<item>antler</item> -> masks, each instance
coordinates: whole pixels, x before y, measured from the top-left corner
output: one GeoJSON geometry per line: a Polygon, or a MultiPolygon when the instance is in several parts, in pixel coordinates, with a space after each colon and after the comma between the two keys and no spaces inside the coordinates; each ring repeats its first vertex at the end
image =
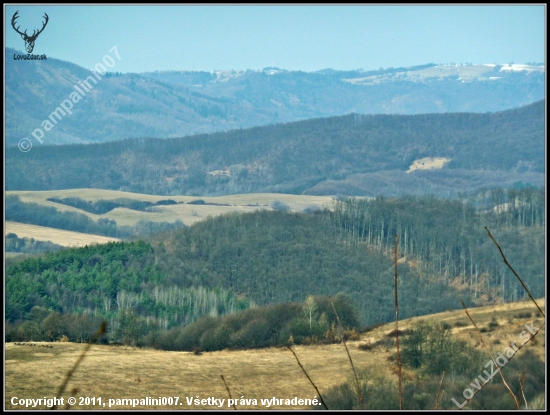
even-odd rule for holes
{"type": "Polygon", "coordinates": [[[46,15],[42,16],[45,18],[45,22],[43,23],[43,27],[36,33],[35,34],[36,30],[33,31],[33,35],[28,38],[32,39],[36,39],[41,32],[43,31],[47,24],[49,20],[47,13],[44,14],[46,15]]]}
{"type": "Polygon", "coordinates": [[[25,33],[22,33],[19,29],[20,26],[19,26],[16,28],[15,26],[16,20],[19,16],[18,15],[18,11],[16,11],[12,18],[11,24],[15,31],[21,35],[22,36],[27,36],[25,30],[25,33]]]}

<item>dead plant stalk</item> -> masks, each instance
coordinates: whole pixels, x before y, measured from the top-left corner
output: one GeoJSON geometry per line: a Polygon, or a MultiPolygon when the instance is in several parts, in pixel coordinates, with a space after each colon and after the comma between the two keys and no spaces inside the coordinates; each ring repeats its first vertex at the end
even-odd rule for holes
{"type": "Polygon", "coordinates": [[[438,409],[440,400],[439,401],[441,389],[445,375],[446,371],[444,369],[441,380],[436,397],[436,401],[435,410],[437,410],[438,409]]]}
{"type": "MultiPolygon", "coordinates": [[[[221,378],[224,383],[230,399],[233,402],[232,396],[231,395],[230,390],[225,380],[223,375],[220,375],[221,378]]],[[[234,410],[238,410],[237,409],[234,403],[233,403],[232,407],[233,405],[234,410]]]]}
{"type": "MultiPolygon", "coordinates": [[[[106,332],[107,322],[103,321],[100,326],[97,332],[93,335],[88,343],[71,369],[67,373],[63,382],[60,387],[56,396],[59,399],[63,393],[70,379],[76,370],[90,348],[92,344],[96,343],[99,338],[106,332]]],[[[53,410],[57,409],[57,405],[54,404],[51,409],[53,410]]],[[[68,409],[68,407],[64,409],[68,409]]]]}
{"type": "Polygon", "coordinates": [[[339,316],[335,308],[331,297],[329,297],[329,301],[335,313],[338,323],[339,329],[341,333],[341,339],[346,351],[353,371],[357,388],[359,399],[363,408],[364,406],[364,402],[359,381],[358,376],[346,343],[343,333],[343,327],[339,318],[339,316]]]}
{"type": "Polygon", "coordinates": [[[493,241],[499,250],[504,262],[508,267],[514,274],[521,284],[527,293],[530,298],[536,306],[543,317],[545,317],[544,313],[537,303],[524,283],[517,273],[512,267],[507,260],[500,246],[494,238],[487,227],[485,225],[485,228],[489,236],[493,241]]]}
{"type": "MultiPolygon", "coordinates": [[[[463,301],[460,300],[464,308],[467,315],[473,324],[478,333],[481,342],[483,346],[491,358],[496,367],[499,367],[496,361],[484,341],[480,331],[476,324],[470,315],[463,301]]],[[[507,383],[504,378],[502,372],[498,370],[499,374],[501,377],[504,384],[508,390],[515,404],[517,409],[520,409],[520,406],[516,397],[507,383]]]]}
{"type": "Polygon", "coordinates": [[[289,345],[286,347],[292,352],[298,363],[300,367],[310,382],[317,392],[318,395],[320,400],[324,407],[328,410],[328,408],[321,395],[320,392],[317,387],[312,380],[299,360],[296,354],[289,345]]]}
{"type": "Polygon", "coordinates": [[[394,260],[395,274],[394,272],[395,294],[395,330],[396,346],[398,362],[398,373],[399,395],[399,402],[400,410],[402,410],[402,364],[400,355],[399,342],[398,317],[398,273],[397,260],[398,240],[398,236],[399,235],[395,234],[394,260]]]}

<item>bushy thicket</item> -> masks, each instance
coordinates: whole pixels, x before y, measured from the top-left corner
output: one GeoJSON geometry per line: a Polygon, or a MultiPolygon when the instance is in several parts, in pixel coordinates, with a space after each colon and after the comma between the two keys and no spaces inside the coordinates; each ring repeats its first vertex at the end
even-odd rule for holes
{"type": "Polygon", "coordinates": [[[14,233],[8,233],[5,237],[5,252],[13,252],[31,254],[36,254],[46,252],[55,252],[60,250],[64,248],[63,246],[53,243],[50,241],[41,241],[26,237],[20,238],[14,233]]]}
{"type": "Polygon", "coordinates": [[[5,338],[7,342],[23,341],[60,341],[64,336],[68,341],[77,342],[88,342],[100,326],[102,319],[100,316],[94,316],[87,314],[63,314],[44,307],[35,306],[29,314],[27,320],[16,324],[10,322],[6,322],[5,333],[5,338]]]}
{"type": "MultiPolygon", "coordinates": [[[[250,309],[239,313],[217,318],[206,316],[191,324],[184,327],[174,328],[161,335],[158,342],[158,347],[167,350],[192,351],[199,348],[204,351],[222,350],[228,348],[253,348],[288,345],[294,343],[310,343],[324,340],[329,342],[339,340],[340,336],[334,336],[337,319],[328,297],[308,297],[304,303],[281,303],[250,309]]],[[[349,298],[342,294],[338,294],[332,301],[337,312],[344,329],[354,329],[359,327],[358,313],[351,304],[349,298]]]]}
{"type": "MultiPolygon", "coordinates": [[[[435,402],[444,369],[446,374],[444,380],[438,408],[451,410],[459,407],[452,401],[453,397],[460,406],[471,393],[464,390],[469,389],[474,393],[477,389],[476,384],[482,385],[492,371],[488,354],[452,337],[448,328],[441,324],[420,324],[403,337],[402,348],[402,358],[404,371],[402,397],[403,409],[412,410],[427,410],[435,408],[435,402]]],[[[354,378],[322,395],[330,410],[345,409],[394,410],[399,408],[397,377],[393,378],[367,371],[359,371],[360,383],[365,405],[360,404],[354,378]]],[[[524,393],[530,409],[542,409],[534,406],[545,393],[545,364],[528,348],[521,351],[503,367],[502,373],[515,395],[519,398],[520,390],[518,375],[526,373],[524,393]]],[[[475,396],[464,408],[468,409],[487,410],[512,410],[516,408],[514,403],[500,376],[496,374],[475,396]]],[[[394,362],[392,373],[397,373],[394,362]]]]}
{"type": "Polygon", "coordinates": [[[161,200],[155,203],[154,202],[122,198],[111,200],[98,200],[94,202],[87,201],[77,197],[73,197],[71,198],[66,198],[62,199],[56,198],[49,198],[46,200],[77,208],[88,212],[100,215],[109,212],[118,207],[123,207],[134,210],[145,211],[149,208],[156,205],[167,205],[178,204],[173,199],[167,199],[161,200]]]}
{"type": "Polygon", "coordinates": [[[445,371],[451,375],[462,375],[468,372],[472,366],[475,366],[483,360],[481,353],[467,345],[464,341],[457,340],[452,337],[451,327],[445,323],[429,323],[421,322],[412,328],[402,340],[403,349],[401,355],[402,361],[404,365],[414,369],[420,369],[420,372],[429,375],[439,375],[445,371]]]}

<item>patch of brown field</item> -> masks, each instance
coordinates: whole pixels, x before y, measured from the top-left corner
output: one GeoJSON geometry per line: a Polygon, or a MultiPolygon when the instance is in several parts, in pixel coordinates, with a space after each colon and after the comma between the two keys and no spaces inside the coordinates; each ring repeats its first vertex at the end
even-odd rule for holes
{"type": "MultiPolygon", "coordinates": [[[[179,397],[181,405],[177,407],[162,405],[151,407],[141,407],[137,409],[217,409],[217,406],[188,406],[185,397],[192,397],[226,399],[223,409],[227,409],[227,391],[220,377],[223,373],[233,398],[257,399],[257,405],[237,405],[237,409],[265,409],[260,400],[275,397],[281,399],[314,399],[316,392],[296,363],[294,356],[285,348],[276,348],[235,351],[209,352],[198,356],[188,352],[173,352],[94,345],[90,350],[67,386],[68,392],[75,387],[79,390],[78,396],[101,396],[103,400],[127,398],[164,397],[179,397]]],[[[32,353],[34,347],[24,347],[8,343],[6,349],[6,408],[11,409],[20,409],[11,405],[10,397],[28,398],[53,397],[65,374],[76,360],[84,345],[71,343],[53,343],[54,347],[45,353],[32,353]]],[[[295,346],[294,349],[304,367],[321,392],[346,381],[352,372],[342,344],[320,346],[295,346]]],[[[356,365],[386,372],[384,351],[368,353],[357,350],[356,343],[351,342],[350,352],[356,365]]],[[[308,405],[288,406],[274,406],[269,409],[308,409],[308,405]]],[[[97,409],[92,406],[77,406],[73,409],[97,409]]],[[[131,409],[131,406],[122,406],[115,409],[131,409]]]]}
{"type": "Polygon", "coordinates": [[[7,221],[5,224],[5,234],[14,233],[21,238],[27,237],[40,241],[50,241],[56,244],[67,247],[80,247],[86,245],[101,243],[106,243],[112,241],[119,241],[119,238],[106,237],[97,235],[82,233],[35,225],[7,221]]]}
{"type": "Polygon", "coordinates": [[[248,212],[263,209],[271,210],[271,203],[276,199],[289,205],[291,211],[300,212],[306,208],[313,207],[321,208],[330,207],[333,199],[331,196],[318,196],[264,193],[230,195],[214,197],[190,196],[163,196],[99,189],[69,189],[67,190],[37,191],[8,191],[5,195],[17,195],[22,202],[39,204],[44,206],[53,207],[61,211],[69,211],[84,214],[96,221],[101,218],[113,219],[120,225],[134,226],[141,220],[160,222],[173,222],[179,219],[187,225],[191,225],[208,217],[234,212],[248,212]],[[76,197],[92,202],[100,200],[113,200],[121,198],[153,202],[170,199],[184,204],[155,206],[150,212],[133,210],[120,207],[102,215],[95,214],[59,203],[46,200],[51,197],[62,199],[76,197]],[[215,203],[218,205],[188,205],[188,203],[200,199],[208,203],[215,203]]]}
{"type": "Polygon", "coordinates": [[[437,157],[428,157],[424,158],[418,159],[414,161],[406,172],[406,173],[410,173],[416,170],[424,170],[441,169],[445,163],[449,162],[450,160],[449,158],[437,157]]]}
{"type": "Polygon", "coordinates": [[[116,221],[118,225],[127,225],[132,226],[141,220],[145,220],[159,222],[173,222],[179,219],[186,225],[190,225],[203,220],[210,216],[214,217],[223,214],[237,212],[244,213],[264,209],[270,209],[269,207],[231,206],[205,205],[181,204],[175,205],[159,206],[154,208],[155,212],[145,212],[137,211],[121,207],[117,208],[101,216],[116,221]]]}
{"type": "MultiPolygon", "coordinates": [[[[313,399],[317,394],[298,365],[292,353],[285,348],[274,348],[232,351],[205,352],[198,356],[188,352],[173,352],[117,346],[93,345],[66,388],[68,392],[78,387],[77,396],[100,397],[107,403],[106,407],[76,405],[71,409],[109,409],[108,399],[159,397],[179,397],[179,406],[158,405],[148,407],[138,405],[135,409],[227,409],[227,391],[219,375],[223,375],[234,398],[257,399],[257,405],[237,405],[237,409],[266,409],[259,400],[272,398],[287,399],[298,398],[313,399]],[[212,406],[188,406],[185,397],[225,399],[223,408],[212,406]]],[[[7,409],[24,409],[10,404],[11,397],[28,398],[53,397],[67,372],[77,359],[85,345],[72,343],[33,343],[38,346],[28,346],[32,342],[27,342],[25,346],[7,343],[5,349],[5,404],[7,409]],[[54,347],[39,349],[39,345],[51,345],[54,347]]],[[[513,340],[519,346],[523,341],[519,334],[525,330],[524,324],[533,323],[536,328],[545,326],[543,318],[536,316],[536,308],[531,301],[468,309],[470,314],[480,329],[487,326],[494,316],[499,325],[482,336],[493,353],[500,352],[513,340]],[[531,318],[513,317],[526,312],[533,313],[531,318]]],[[[322,394],[331,388],[349,380],[352,372],[343,344],[298,346],[293,348],[307,372],[322,394]]],[[[347,343],[356,369],[387,376],[397,381],[395,366],[387,359],[396,352],[394,347],[376,347],[368,351],[357,349],[362,343],[374,343],[393,331],[395,327],[393,321],[362,335],[360,341],[347,343]]],[[[459,338],[479,347],[479,336],[462,309],[399,321],[400,331],[410,328],[412,324],[421,320],[446,322],[451,325],[454,338],[459,338]],[[468,324],[456,326],[459,321],[468,324]]],[[[543,328],[534,340],[518,353],[529,348],[545,361],[545,334],[543,328]]],[[[307,405],[297,406],[275,406],[267,409],[308,409],[307,405]]],[[[414,378],[414,372],[405,370],[404,376],[414,378]]],[[[110,409],[133,409],[124,404],[110,409]]],[[[546,300],[538,299],[538,304],[543,308],[546,300]]],[[[71,396],[67,391],[63,396],[71,396]]]]}
{"type": "Polygon", "coordinates": [[[225,176],[229,177],[230,175],[230,171],[228,170],[214,170],[207,173],[208,175],[219,176],[225,176]]]}

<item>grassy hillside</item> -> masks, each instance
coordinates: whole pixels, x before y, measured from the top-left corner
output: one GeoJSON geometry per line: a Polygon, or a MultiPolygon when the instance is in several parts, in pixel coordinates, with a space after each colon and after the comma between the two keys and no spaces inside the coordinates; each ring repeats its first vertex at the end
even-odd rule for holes
{"type": "Polygon", "coordinates": [[[365,195],[437,194],[448,196],[498,184],[507,188],[522,184],[544,184],[544,100],[531,105],[508,111],[481,114],[465,113],[413,115],[354,115],[310,120],[228,132],[173,139],[143,139],[93,145],[37,146],[27,153],[8,147],[6,158],[6,190],[45,190],[85,188],[100,188],[161,195],[192,195],[213,196],[248,193],[280,193],[328,195],[365,195]],[[441,169],[408,171],[416,161],[427,157],[444,158],[449,160],[441,169]]]}
{"type": "MultiPolygon", "coordinates": [[[[171,352],[139,349],[119,346],[94,345],[89,351],[67,386],[67,391],[78,389],[72,396],[101,396],[108,403],[107,399],[180,396],[178,409],[219,409],[213,405],[188,406],[185,397],[195,397],[224,399],[227,410],[227,391],[220,377],[224,376],[233,397],[257,400],[257,404],[237,404],[237,409],[266,409],[261,400],[275,397],[280,399],[305,398],[313,399],[317,393],[305,376],[290,351],[284,348],[207,352],[195,356],[192,352],[171,352]]],[[[74,343],[7,343],[5,361],[6,409],[23,409],[11,403],[10,397],[44,396],[53,397],[66,374],[80,354],[85,345],[74,343]]],[[[343,344],[293,347],[303,366],[324,397],[330,409],[335,409],[337,402],[332,391],[353,376],[343,344]]],[[[499,324],[483,335],[493,354],[502,351],[511,340],[520,344],[520,334],[524,329],[523,324],[534,322],[535,327],[542,327],[541,319],[535,317],[535,308],[531,301],[470,309],[470,313],[479,328],[487,328],[494,318],[499,324]]],[[[356,370],[377,375],[395,389],[397,381],[393,360],[395,352],[394,339],[386,336],[394,330],[394,322],[364,333],[359,341],[347,342],[356,370]],[[364,350],[364,345],[377,345],[368,350],[364,350]]],[[[489,358],[479,344],[479,337],[463,310],[459,310],[400,321],[400,330],[410,329],[416,321],[444,321],[452,327],[452,338],[461,339],[484,354],[484,364],[489,358]]],[[[440,407],[454,409],[451,397],[463,402],[462,391],[484,369],[481,365],[472,378],[453,380],[450,373],[445,377],[440,407]]],[[[544,365],[545,353],[544,329],[511,360],[525,363],[519,368],[528,369],[528,376],[535,375],[525,365],[530,362],[521,357],[530,352],[539,357],[544,365]]],[[[497,389],[481,391],[466,408],[475,408],[477,403],[491,397],[500,402],[511,402],[509,394],[501,384],[497,389]]],[[[527,393],[526,398],[530,409],[541,409],[540,396],[544,397],[544,389],[537,393],[527,393]]],[[[417,370],[404,369],[405,387],[420,374],[417,370]]],[[[270,409],[310,409],[307,405],[275,405],[270,409]]],[[[426,397],[426,409],[434,409],[436,392],[426,397]]],[[[518,383],[517,373],[509,373],[506,379],[515,389],[518,383]]],[[[138,406],[134,409],[174,409],[174,406],[159,405],[149,407],[138,406]]],[[[71,409],[97,409],[97,406],[76,403],[71,409]]],[[[131,405],[120,405],[115,409],[133,409],[131,405]]],[[[544,308],[545,299],[538,299],[539,305],[544,308]]],[[[389,388],[385,396],[390,397],[394,390],[389,388]]],[[[34,409],[46,409],[45,405],[39,405],[34,409]]],[[[364,385],[368,378],[361,378],[364,385]]],[[[534,382],[530,376],[527,383],[534,382]]]]}
{"type": "Polygon", "coordinates": [[[274,202],[278,201],[288,206],[288,210],[300,212],[306,209],[322,209],[330,204],[334,198],[330,196],[318,196],[258,193],[254,194],[238,194],[215,197],[171,196],[170,199],[178,203],[171,205],[158,205],[149,210],[134,210],[122,207],[114,209],[103,214],[96,214],[61,203],[48,200],[53,198],[57,199],[80,198],[88,202],[109,201],[115,201],[121,199],[155,203],[167,199],[163,196],[99,189],[75,189],[44,191],[7,191],[5,196],[18,196],[22,203],[35,203],[41,206],[52,207],[61,212],[73,212],[86,215],[95,221],[102,218],[116,221],[117,225],[126,226],[134,226],[140,221],[163,222],[173,222],[179,219],[186,225],[190,225],[205,219],[209,216],[214,217],[225,213],[238,212],[244,213],[259,210],[272,210],[274,202]],[[206,203],[196,203],[201,200],[206,203]]]}
{"type": "Polygon", "coordinates": [[[40,241],[50,241],[58,245],[69,247],[79,247],[96,243],[105,243],[119,240],[116,238],[110,238],[97,235],[66,231],[58,229],[7,221],[5,224],[5,234],[13,233],[22,238],[33,238],[40,241]]]}

